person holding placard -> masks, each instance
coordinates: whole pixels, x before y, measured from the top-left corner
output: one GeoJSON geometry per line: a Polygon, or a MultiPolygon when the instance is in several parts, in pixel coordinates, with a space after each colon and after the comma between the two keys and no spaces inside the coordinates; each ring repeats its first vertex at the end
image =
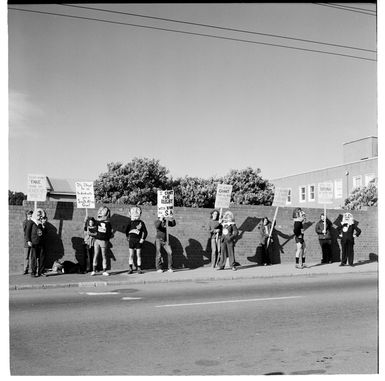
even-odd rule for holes
{"type": "Polygon", "coordinates": [[[220,250],[220,238],[222,230],[222,226],[219,221],[219,211],[215,209],[210,213],[209,229],[211,248],[211,264],[213,268],[215,267],[218,259],[218,257],[220,250]]]}
{"type": "Polygon", "coordinates": [[[272,228],[272,224],[268,218],[269,217],[265,217],[258,223],[257,228],[258,236],[261,249],[261,265],[271,265],[270,252],[270,244],[272,243],[271,232],[272,228]],[[268,242],[270,236],[269,246],[268,247],[268,242]]]}
{"type": "Polygon", "coordinates": [[[86,265],[86,272],[88,272],[92,271],[93,262],[94,254],[94,248],[95,238],[97,235],[97,225],[95,219],[92,217],[86,217],[85,219],[84,230],[84,240],[86,251],[87,256],[86,265]]]}
{"type": "Polygon", "coordinates": [[[235,240],[238,234],[238,229],[235,223],[234,216],[231,211],[226,211],[223,216],[222,223],[221,248],[220,259],[218,263],[218,270],[223,270],[225,267],[227,256],[229,259],[229,263],[233,271],[237,271],[234,252],[235,240]]]}
{"type": "Polygon", "coordinates": [[[315,230],[318,235],[318,237],[322,252],[322,258],[321,263],[325,264],[328,263],[332,263],[332,256],[331,235],[331,231],[332,223],[327,217],[326,220],[323,212],[320,216],[320,221],[316,225],[315,230]]]}
{"type": "Polygon", "coordinates": [[[297,248],[295,256],[295,260],[296,262],[295,267],[301,269],[306,268],[305,261],[305,253],[306,247],[304,239],[304,230],[303,223],[305,219],[306,215],[301,208],[296,208],[293,213],[293,217],[294,225],[293,232],[295,236],[295,240],[297,248]]]}
{"type": "Polygon", "coordinates": [[[107,251],[109,246],[109,242],[113,235],[111,224],[109,220],[110,216],[110,211],[108,207],[103,206],[99,208],[97,216],[97,234],[95,238],[94,249],[93,270],[91,276],[96,275],[96,271],[98,262],[99,255],[102,254],[102,263],[103,271],[102,275],[107,276],[111,275],[107,271],[107,251]]]}
{"type": "Polygon", "coordinates": [[[341,240],[342,254],[342,258],[340,266],[345,266],[348,261],[349,266],[354,266],[354,248],[355,238],[361,234],[361,229],[358,228],[357,224],[354,220],[352,213],[344,213],[342,221],[340,227],[338,228],[339,236],[341,240]]]}
{"type": "Polygon", "coordinates": [[[167,219],[164,217],[159,217],[155,222],[156,233],[156,237],[155,241],[156,251],[155,264],[157,272],[163,272],[162,262],[163,264],[162,252],[162,248],[165,250],[168,256],[168,272],[173,272],[173,266],[172,249],[167,239],[167,227],[173,227],[176,225],[176,221],[173,219],[167,219]]]}
{"type": "Polygon", "coordinates": [[[126,229],[126,235],[129,245],[129,269],[128,274],[132,274],[133,272],[134,259],[133,258],[136,251],[137,263],[137,270],[139,275],[143,273],[141,266],[141,251],[143,243],[147,236],[147,231],[145,223],[140,219],[142,211],[140,207],[133,207],[130,211],[130,219],[126,229]]]}

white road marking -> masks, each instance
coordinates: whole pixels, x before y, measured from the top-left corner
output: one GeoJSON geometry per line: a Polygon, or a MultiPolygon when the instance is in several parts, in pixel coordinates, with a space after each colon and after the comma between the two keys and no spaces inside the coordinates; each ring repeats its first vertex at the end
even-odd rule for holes
{"type": "Polygon", "coordinates": [[[166,307],[174,307],[193,306],[200,305],[221,304],[230,303],[251,302],[263,301],[276,300],[280,300],[289,299],[300,298],[303,296],[288,296],[286,297],[264,298],[247,299],[235,300],[214,301],[210,302],[185,303],[181,304],[157,305],[159,306],[155,306],[159,308],[166,307]]]}
{"type": "Polygon", "coordinates": [[[121,300],[138,300],[143,298],[140,297],[125,297],[121,298],[121,300]]]}

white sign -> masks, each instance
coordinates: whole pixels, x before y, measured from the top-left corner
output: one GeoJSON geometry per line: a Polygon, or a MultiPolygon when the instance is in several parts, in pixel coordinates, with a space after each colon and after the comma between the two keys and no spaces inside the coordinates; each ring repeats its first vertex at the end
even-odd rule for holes
{"type": "Polygon", "coordinates": [[[324,183],[319,183],[318,186],[318,203],[323,204],[328,204],[333,203],[333,183],[331,182],[326,182],[324,183]]]}
{"type": "Polygon", "coordinates": [[[173,190],[169,190],[163,191],[158,190],[157,195],[158,217],[173,217],[174,215],[174,192],[173,190]]]}
{"type": "Polygon", "coordinates": [[[232,189],[232,185],[222,184],[218,184],[217,186],[217,190],[215,202],[215,208],[229,208],[230,204],[232,189]]]}
{"type": "Polygon", "coordinates": [[[76,193],[77,207],[78,208],[95,208],[95,199],[94,195],[93,182],[75,182],[76,193]]]}
{"type": "Polygon", "coordinates": [[[274,198],[272,206],[282,206],[280,207],[286,206],[290,189],[288,188],[275,188],[274,198]]]}
{"type": "Polygon", "coordinates": [[[27,200],[30,201],[46,201],[47,184],[45,175],[35,175],[29,174],[28,176],[28,180],[27,189],[28,187],[27,196],[27,200]]]}

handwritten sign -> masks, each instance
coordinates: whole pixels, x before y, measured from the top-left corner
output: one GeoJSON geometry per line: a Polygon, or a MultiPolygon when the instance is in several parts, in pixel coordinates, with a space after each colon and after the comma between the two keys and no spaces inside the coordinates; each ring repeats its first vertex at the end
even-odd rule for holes
{"type": "Polygon", "coordinates": [[[286,206],[290,189],[288,188],[275,188],[274,198],[272,206],[279,206],[283,207],[286,206]]]}
{"type": "Polygon", "coordinates": [[[95,208],[95,200],[94,195],[93,182],[75,182],[76,193],[77,207],[78,208],[95,208]]]}
{"type": "Polygon", "coordinates": [[[173,217],[174,215],[174,191],[172,190],[167,190],[163,191],[159,190],[158,189],[157,196],[158,217],[173,217]]]}
{"type": "Polygon", "coordinates": [[[215,208],[229,208],[230,204],[232,189],[232,185],[222,184],[218,184],[217,186],[217,190],[215,202],[215,208]]]}
{"type": "Polygon", "coordinates": [[[326,182],[324,183],[319,183],[318,186],[318,203],[323,204],[328,204],[333,203],[333,183],[331,182],[326,182]]]}
{"type": "Polygon", "coordinates": [[[28,175],[27,194],[27,200],[30,201],[46,201],[47,186],[46,177],[45,175],[36,175],[30,174],[28,175]]]}

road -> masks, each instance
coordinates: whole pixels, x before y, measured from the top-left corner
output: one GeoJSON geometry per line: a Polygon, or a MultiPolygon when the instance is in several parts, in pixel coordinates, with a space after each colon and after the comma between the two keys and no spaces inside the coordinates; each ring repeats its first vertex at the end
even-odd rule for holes
{"type": "Polygon", "coordinates": [[[376,274],[358,274],[314,276],[178,283],[159,283],[130,286],[10,291],[10,355],[12,375],[252,375],[275,374],[372,374],[378,373],[378,287],[376,274]]]}

